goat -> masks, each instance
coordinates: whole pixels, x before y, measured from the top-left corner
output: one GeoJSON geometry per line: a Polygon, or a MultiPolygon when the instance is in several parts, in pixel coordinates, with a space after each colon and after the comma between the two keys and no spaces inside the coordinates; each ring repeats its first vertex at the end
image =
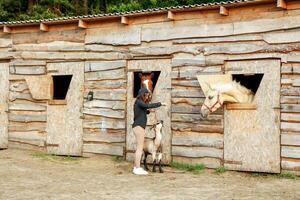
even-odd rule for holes
{"type": "Polygon", "coordinates": [[[144,166],[147,171],[149,170],[147,166],[147,157],[150,153],[152,155],[153,167],[152,171],[155,172],[156,172],[156,164],[158,164],[160,173],[163,173],[162,166],[161,168],[162,153],[161,149],[162,135],[161,130],[163,125],[163,121],[162,120],[158,122],[151,128],[154,128],[155,132],[155,137],[153,138],[145,138],[143,151],[144,153],[144,166]]]}

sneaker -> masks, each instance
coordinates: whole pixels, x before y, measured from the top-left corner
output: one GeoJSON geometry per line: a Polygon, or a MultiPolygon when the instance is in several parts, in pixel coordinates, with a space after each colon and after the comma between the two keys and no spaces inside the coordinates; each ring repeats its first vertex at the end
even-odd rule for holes
{"type": "Polygon", "coordinates": [[[134,167],[133,169],[133,173],[137,175],[146,175],[149,173],[143,169],[144,168],[138,167],[140,168],[134,167]]]}

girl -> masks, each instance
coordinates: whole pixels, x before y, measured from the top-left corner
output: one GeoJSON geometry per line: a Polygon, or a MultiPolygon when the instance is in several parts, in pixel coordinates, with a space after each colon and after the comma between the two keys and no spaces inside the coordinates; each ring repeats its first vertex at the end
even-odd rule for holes
{"type": "Polygon", "coordinates": [[[135,154],[135,161],[133,171],[134,174],[139,175],[146,175],[149,173],[140,167],[140,163],[142,155],[143,149],[144,140],[146,124],[147,124],[147,115],[151,112],[156,112],[151,108],[156,108],[165,105],[159,102],[157,103],[153,103],[149,104],[149,95],[150,95],[149,91],[145,88],[141,88],[139,91],[137,98],[134,105],[134,122],[132,126],[136,138],[137,148],[135,154]]]}

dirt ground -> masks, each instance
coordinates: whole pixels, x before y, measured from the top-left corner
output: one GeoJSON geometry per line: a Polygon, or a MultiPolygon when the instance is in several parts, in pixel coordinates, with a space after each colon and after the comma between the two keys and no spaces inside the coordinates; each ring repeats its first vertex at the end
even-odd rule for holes
{"type": "Polygon", "coordinates": [[[300,199],[300,179],[285,179],[270,175],[263,175],[254,176],[250,173],[232,172],[228,171],[221,174],[216,174],[214,170],[205,170],[197,174],[189,172],[185,172],[165,167],[165,173],[152,173],[147,176],[136,176],[131,173],[131,168],[132,164],[127,162],[118,162],[111,157],[107,156],[99,156],[74,160],[62,160],[61,158],[55,159],[48,157],[40,156],[33,151],[9,149],[0,151],[0,200],[35,199],[41,200],[52,199],[142,199],[177,199],[175,200],[198,199],[231,199],[241,200],[248,199],[283,199],[287,200],[294,199],[300,199]]]}

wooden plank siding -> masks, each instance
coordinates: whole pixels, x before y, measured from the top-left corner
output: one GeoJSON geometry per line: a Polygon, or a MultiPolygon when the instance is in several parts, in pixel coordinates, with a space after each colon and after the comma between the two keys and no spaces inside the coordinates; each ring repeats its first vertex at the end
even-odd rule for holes
{"type": "Polygon", "coordinates": [[[82,29],[73,24],[56,26],[49,24],[49,32],[40,32],[38,27],[33,28],[22,26],[11,27],[11,33],[0,34],[0,60],[9,60],[8,132],[8,145],[12,147],[47,150],[47,116],[52,115],[47,111],[48,99],[35,99],[26,81],[29,77],[50,75],[56,71],[47,68],[49,63],[84,62],[84,84],[81,114],[83,132],[82,141],[82,155],[101,154],[123,156],[126,146],[128,107],[127,97],[128,81],[128,63],[133,60],[150,60],[171,59],[171,88],[167,88],[171,93],[171,155],[173,161],[189,163],[202,163],[211,168],[216,168],[224,165],[224,110],[220,109],[203,121],[200,116],[200,109],[205,97],[196,78],[197,75],[227,73],[224,64],[228,61],[280,59],[281,63],[280,107],[273,108],[281,111],[280,127],[281,137],[281,170],[295,172],[300,172],[300,39],[300,2],[287,3],[287,10],[278,9],[273,1],[264,3],[230,8],[230,14],[225,17],[219,15],[219,10],[191,10],[184,12],[176,12],[176,17],[171,21],[166,19],[166,13],[133,17],[127,17],[130,23],[125,26],[115,19],[87,21],[86,28],[82,29]],[[91,91],[95,94],[92,101],[87,101],[87,94],[91,91]]]}

